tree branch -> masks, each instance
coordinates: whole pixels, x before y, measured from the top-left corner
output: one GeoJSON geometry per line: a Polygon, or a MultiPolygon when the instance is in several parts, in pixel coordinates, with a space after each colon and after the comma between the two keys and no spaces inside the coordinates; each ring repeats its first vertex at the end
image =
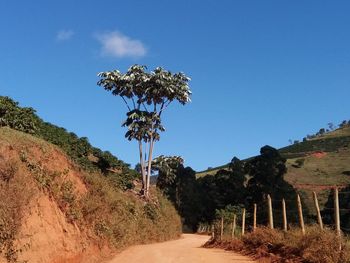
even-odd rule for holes
{"type": "Polygon", "coordinates": [[[166,100],[168,101],[163,102],[159,113],[159,117],[160,117],[163,111],[164,110],[169,106],[172,101],[166,100]]]}
{"type": "Polygon", "coordinates": [[[125,96],[121,96],[129,111],[131,111],[131,109],[128,104],[124,97],[125,96]]]}
{"type": "Polygon", "coordinates": [[[145,104],[144,103],[143,101],[142,104],[143,105],[145,110],[148,112],[148,110],[145,104]]]}
{"type": "Polygon", "coordinates": [[[135,110],[136,108],[135,102],[133,97],[132,96],[132,100],[133,104],[135,110]]]}

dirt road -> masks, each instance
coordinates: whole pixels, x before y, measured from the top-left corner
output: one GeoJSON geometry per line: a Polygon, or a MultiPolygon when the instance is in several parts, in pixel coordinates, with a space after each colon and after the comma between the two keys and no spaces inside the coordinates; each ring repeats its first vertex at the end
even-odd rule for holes
{"type": "Polygon", "coordinates": [[[147,245],[134,246],[126,250],[114,257],[115,258],[108,263],[120,263],[124,262],[129,263],[203,263],[212,263],[216,262],[225,263],[243,263],[256,262],[246,257],[245,257],[235,253],[217,249],[211,249],[201,248],[201,245],[205,243],[209,238],[208,236],[189,234],[184,234],[181,239],[166,242],[147,245]]]}

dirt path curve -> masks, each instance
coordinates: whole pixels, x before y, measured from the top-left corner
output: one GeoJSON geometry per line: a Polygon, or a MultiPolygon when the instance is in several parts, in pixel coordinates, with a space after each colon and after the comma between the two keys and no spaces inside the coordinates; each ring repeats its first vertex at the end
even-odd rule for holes
{"type": "Polygon", "coordinates": [[[217,249],[212,249],[200,248],[208,239],[208,236],[189,234],[184,234],[180,239],[166,242],[146,245],[141,245],[132,247],[115,256],[113,260],[112,260],[107,263],[120,263],[124,262],[129,263],[203,263],[214,263],[218,262],[223,263],[243,263],[256,262],[246,257],[235,253],[217,249]]]}

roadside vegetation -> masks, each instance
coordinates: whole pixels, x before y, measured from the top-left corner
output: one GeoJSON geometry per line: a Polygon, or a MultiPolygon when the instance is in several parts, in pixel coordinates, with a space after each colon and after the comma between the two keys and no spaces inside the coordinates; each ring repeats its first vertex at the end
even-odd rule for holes
{"type": "Polygon", "coordinates": [[[139,196],[137,179],[139,174],[122,161],[118,159],[108,152],[104,152],[90,145],[86,138],[80,138],[64,129],[42,121],[35,113],[33,109],[19,107],[18,103],[7,97],[0,97],[0,230],[0,257],[4,257],[9,262],[17,262],[22,252],[30,249],[30,244],[22,247],[17,246],[19,235],[23,226],[22,221],[32,213],[29,204],[35,201],[38,196],[47,196],[51,201],[55,202],[64,215],[67,223],[75,226],[95,244],[101,248],[108,247],[116,251],[130,245],[161,241],[177,238],[181,232],[181,221],[172,203],[165,198],[162,193],[155,188],[151,186],[152,198],[146,201],[139,196]]]}
{"type": "Polygon", "coordinates": [[[233,239],[225,235],[223,240],[212,239],[205,244],[204,247],[211,248],[221,248],[241,253],[252,257],[260,262],[266,262],[283,263],[288,262],[299,263],[343,263],[350,262],[350,247],[347,238],[339,238],[334,231],[329,229],[320,230],[318,226],[310,226],[306,228],[305,236],[301,233],[300,229],[292,229],[287,232],[279,230],[274,230],[267,228],[257,228],[255,232],[251,232],[239,239],[233,239]]]}
{"type": "Polygon", "coordinates": [[[65,129],[44,121],[38,116],[36,114],[34,109],[29,107],[22,107],[15,101],[8,97],[0,96],[0,127],[9,127],[15,130],[30,134],[36,137],[40,138],[57,146],[62,150],[77,164],[84,170],[94,172],[100,172],[108,177],[112,177],[118,184],[121,188],[128,189],[133,188],[132,181],[139,176],[133,169],[130,169],[130,165],[120,160],[107,151],[104,151],[91,145],[86,137],[79,137],[72,132],[69,132],[65,129]]]}
{"type": "MultiPolygon", "coordinates": [[[[305,223],[312,224],[316,221],[310,198],[312,191],[318,191],[322,213],[326,225],[332,225],[332,200],[328,186],[340,185],[341,189],[341,222],[349,222],[349,210],[350,158],[350,127],[348,122],[342,122],[341,128],[333,131],[321,131],[314,136],[279,150],[267,145],[261,148],[260,155],[244,160],[234,157],[227,165],[220,168],[211,168],[205,176],[200,176],[190,167],[185,167],[183,158],[179,156],[162,156],[144,161],[143,151],[137,171],[110,153],[93,147],[85,137],[80,138],[74,134],[40,119],[32,108],[21,107],[9,97],[0,97],[0,199],[6,201],[0,203],[0,253],[10,262],[15,262],[23,248],[16,246],[16,239],[20,231],[23,218],[28,214],[27,208],[34,196],[40,194],[45,195],[55,202],[64,215],[67,222],[78,227],[101,247],[105,246],[120,249],[129,245],[170,239],[179,236],[181,230],[193,232],[199,229],[207,229],[220,218],[240,217],[244,206],[248,208],[246,212],[247,224],[251,225],[253,204],[257,204],[260,210],[257,216],[258,224],[266,225],[267,217],[266,203],[269,195],[278,202],[273,204],[276,214],[276,227],[282,226],[280,203],[281,198],[286,199],[288,220],[293,226],[297,221],[295,196],[300,193],[304,207],[305,223]],[[157,173],[156,187],[149,186],[151,172],[157,173]],[[57,158],[62,161],[58,166],[57,158]]],[[[261,228],[244,236],[241,240],[213,240],[207,246],[222,246],[249,254],[256,250],[258,255],[264,257],[269,255],[280,263],[284,257],[293,262],[347,262],[348,258],[348,248],[345,240],[339,239],[328,230],[321,232],[311,226],[304,237],[296,230],[289,231],[287,236],[283,232],[261,228]],[[322,245],[333,249],[334,244],[341,244],[342,250],[337,250],[332,254],[326,249],[320,252],[322,245]],[[317,261],[320,254],[334,261],[317,261]],[[285,255],[287,250],[291,257],[285,255]]],[[[149,93],[128,92],[129,99],[140,96],[135,108],[128,112],[125,126],[129,127],[126,137],[152,146],[159,137],[158,131],[162,130],[160,115],[167,100],[175,100],[176,94],[168,94],[166,90],[155,99],[149,93]],[[160,106],[159,111],[147,111],[147,105],[160,106]]],[[[124,74],[106,72],[99,75],[107,81],[100,83],[103,87],[123,97],[124,74]],[[121,82],[114,83],[115,74],[121,82]]],[[[187,86],[187,77],[180,75],[175,78],[184,78],[178,84],[185,92],[178,100],[183,104],[188,103],[190,92],[187,86]]],[[[144,68],[137,67],[129,69],[144,77],[150,77],[154,73],[146,73],[144,68]]],[[[155,78],[169,77],[170,81],[175,76],[159,68],[155,78]]],[[[345,223],[342,230],[350,233],[350,225],[345,223]]]]}

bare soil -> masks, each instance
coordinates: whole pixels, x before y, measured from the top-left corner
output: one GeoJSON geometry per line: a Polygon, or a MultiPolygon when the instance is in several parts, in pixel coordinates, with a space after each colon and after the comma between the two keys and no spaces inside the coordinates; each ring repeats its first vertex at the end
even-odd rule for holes
{"type": "Polygon", "coordinates": [[[183,234],[181,238],[177,240],[160,243],[145,245],[134,246],[129,248],[116,256],[110,261],[107,263],[118,263],[120,262],[137,263],[141,262],[146,263],[197,263],[212,263],[216,262],[225,263],[241,263],[256,262],[248,257],[237,254],[237,253],[225,251],[220,249],[208,249],[200,247],[210,238],[207,235],[183,234]]]}

